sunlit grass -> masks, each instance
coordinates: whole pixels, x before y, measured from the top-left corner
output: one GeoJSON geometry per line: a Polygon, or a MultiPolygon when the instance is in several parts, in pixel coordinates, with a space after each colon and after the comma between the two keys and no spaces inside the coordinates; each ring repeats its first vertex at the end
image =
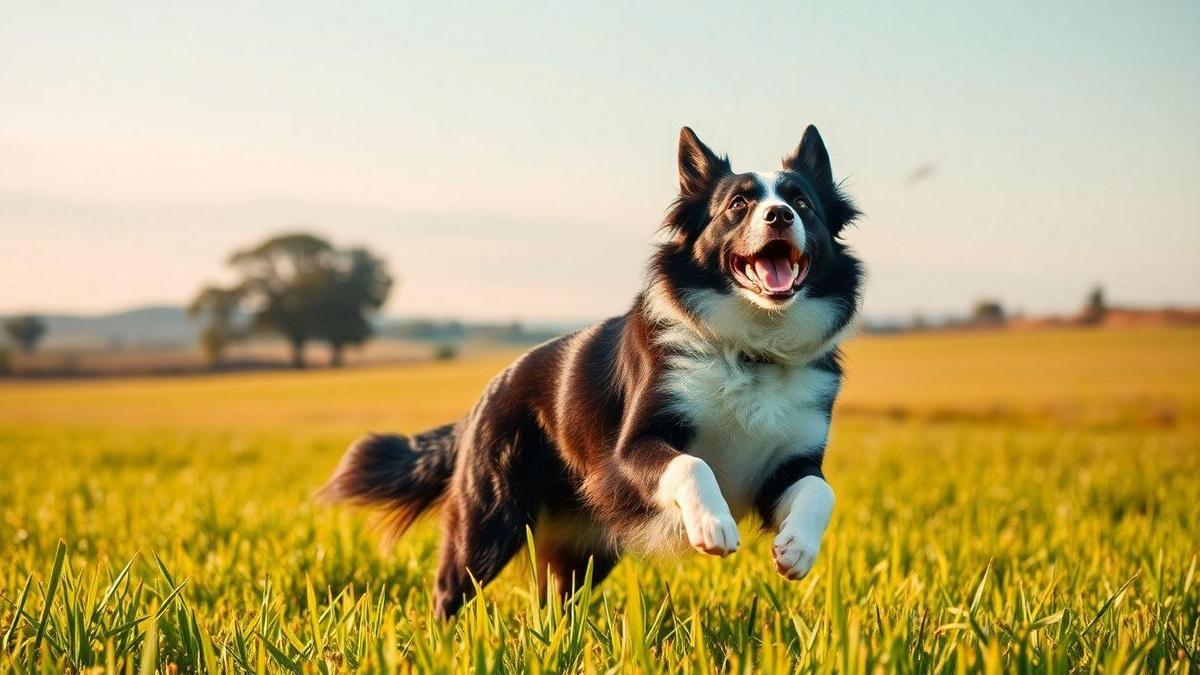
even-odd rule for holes
{"type": "Polygon", "coordinates": [[[609,580],[566,606],[537,604],[528,552],[450,625],[431,621],[429,589],[437,541],[436,520],[423,523],[394,550],[382,555],[363,513],[316,507],[310,499],[351,436],[367,429],[416,430],[461,413],[502,359],[351,372],[0,386],[0,669],[231,670],[609,671],[938,671],[1194,670],[1200,651],[1200,445],[1196,373],[1200,332],[1132,331],[1108,333],[872,338],[850,349],[851,382],[834,432],[827,473],[839,496],[834,521],[813,577],[789,584],[772,571],[768,537],[755,536],[732,558],[626,559],[609,580]],[[1054,362],[1048,370],[1026,367],[1021,355],[1054,362]]]}

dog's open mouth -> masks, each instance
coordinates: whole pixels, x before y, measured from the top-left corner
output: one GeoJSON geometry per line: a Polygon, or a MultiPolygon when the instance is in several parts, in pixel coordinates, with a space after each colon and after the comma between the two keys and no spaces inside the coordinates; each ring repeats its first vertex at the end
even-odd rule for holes
{"type": "Polygon", "coordinates": [[[793,296],[802,284],[808,272],[811,261],[809,257],[788,241],[776,240],[769,243],[757,252],[748,256],[733,254],[730,261],[734,279],[743,287],[770,299],[784,300],[793,296]]]}

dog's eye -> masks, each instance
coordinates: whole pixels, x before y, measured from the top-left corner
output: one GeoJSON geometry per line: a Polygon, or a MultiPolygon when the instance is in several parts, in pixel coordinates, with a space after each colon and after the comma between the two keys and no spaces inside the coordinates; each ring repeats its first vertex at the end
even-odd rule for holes
{"type": "Polygon", "coordinates": [[[803,196],[798,196],[793,200],[793,204],[799,209],[807,209],[811,207],[807,199],[803,196]]]}
{"type": "Polygon", "coordinates": [[[746,199],[743,196],[739,195],[733,198],[730,202],[728,208],[731,210],[741,210],[747,207],[748,203],[746,199]]]}

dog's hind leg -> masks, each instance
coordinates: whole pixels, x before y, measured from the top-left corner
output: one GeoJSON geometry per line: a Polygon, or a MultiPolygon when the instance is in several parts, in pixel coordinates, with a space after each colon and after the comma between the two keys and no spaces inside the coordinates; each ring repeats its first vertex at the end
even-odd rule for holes
{"type": "Polygon", "coordinates": [[[468,426],[443,511],[443,540],[436,582],[435,611],[441,619],[454,615],[463,604],[476,594],[476,582],[480,588],[493,580],[526,542],[526,529],[534,527],[539,506],[537,494],[541,481],[535,453],[541,440],[536,429],[487,411],[491,415],[468,426]]]}
{"type": "Polygon", "coordinates": [[[584,586],[589,560],[592,566],[592,583],[593,587],[601,583],[613,569],[619,560],[619,555],[608,547],[582,547],[563,545],[557,545],[546,549],[538,548],[539,561],[542,599],[547,598],[551,588],[563,603],[584,586]],[[545,574],[548,569],[549,575],[545,574]]]}
{"type": "Polygon", "coordinates": [[[443,523],[443,539],[436,581],[435,610],[438,617],[444,619],[454,615],[463,604],[475,596],[477,583],[481,588],[494,579],[525,543],[527,526],[533,526],[533,510],[527,496],[520,494],[511,494],[491,503],[477,499],[478,495],[455,494],[446,502],[443,523]]]}

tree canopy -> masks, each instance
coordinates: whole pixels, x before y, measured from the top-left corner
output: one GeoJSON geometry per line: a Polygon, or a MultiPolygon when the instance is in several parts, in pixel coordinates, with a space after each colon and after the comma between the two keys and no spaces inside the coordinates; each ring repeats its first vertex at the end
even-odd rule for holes
{"type": "Polygon", "coordinates": [[[373,334],[371,318],[385,302],[393,283],[384,261],[364,248],[339,249],[324,239],[308,233],[289,233],[271,238],[253,247],[234,253],[228,261],[242,276],[235,290],[219,289],[233,296],[204,294],[197,297],[198,311],[212,314],[213,303],[235,297],[234,311],[244,305],[252,318],[252,329],[276,333],[287,339],[291,349],[293,367],[305,367],[305,346],[315,339],[330,344],[333,365],[341,365],[345,346],[360,345],[373,334]]]}
{"type": "Polygon", "coordinates": [[[240,336],[241,331],[235,324],[237,314],[243,301],[244,293],[240,287],[226,288],[215,286],[205,286],[194,298],[187,310],[190,317],[195,318],[207,316],[207,324],[200,334],[200,346],[208,363],[213,366],[219,366],[229,344],[240,336]]]}
{"type": "Polygon", "coordinates": [[[385,302],[392,284],[392,280],[383,261],[362,248],[354,248],[338,253],[327,272],[327,277],[321,285],[318,313],[320,320],[317,327],[318,336],[330,345],[333,365],[341,365],[344,346],[361,345],[373,334],[370,318],[385,302]]]}
{"type": "Polygon", "coordinates": [[[7,318],[4,323],[4,328],[9,337],[17,344],[24,353],[29,354],[35,350],[37,345],[46,333],[47,327],[45,323],[40,317],[33,315],[25,315],[7,318]]]}

